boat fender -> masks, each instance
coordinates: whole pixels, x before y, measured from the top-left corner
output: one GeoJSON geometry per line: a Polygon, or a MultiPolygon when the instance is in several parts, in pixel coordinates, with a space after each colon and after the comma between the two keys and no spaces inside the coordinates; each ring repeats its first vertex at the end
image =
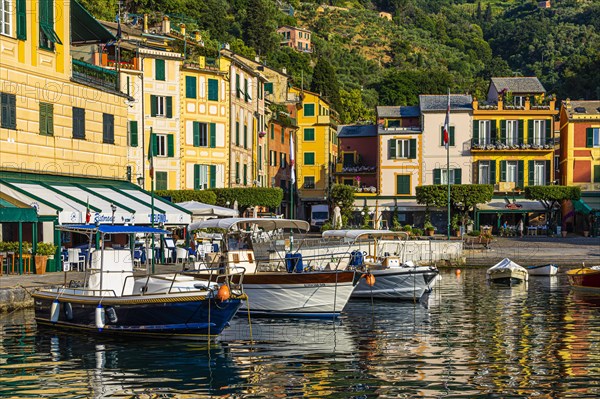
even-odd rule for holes
{"type": "Polygon", "coordinates": [[[100,331],[104,328],[105,324],[105,310],[101,304],[98,304],[95,311],[95,322],[96,326],[100,331]]]}
{"type": "Polygon", "coordinates": [[[52,302],[51,309],[50,319],[52,323],[56,323],[58,321],[60,312],[60,303],[57,299],[52,302]]]}
{"type": "Polygon", "coordinates": [[[223,284],[219,289],[217,293],[217,299],[222,302],[227,300],[230,298],[231,294],[229,287],[225,284],[223,284]]]}
{"type": "Polygon", "coordinates": [[[114,324],[115,323],[118,321],[118,317],[117,316],[116,311],[112,306],[111,308],[110,306],[105,309],[106,318],[107,317],[109,322],[114,324]]]}
{"type": "Polygon", "coordinates": [[[71,320],[73,319],[73,312],[72,305],[69,303],[65,303],[64,306],[64,312],[66,319],[70,321],[71,320]]]}
{"type": "Polygon", "coordinates": [[[363,274],[364,279],[365,277],[366,284],[372,287],[375,283],[375,277],[374,275],[370,273],[365,273],[367,274],[363,274]]]}

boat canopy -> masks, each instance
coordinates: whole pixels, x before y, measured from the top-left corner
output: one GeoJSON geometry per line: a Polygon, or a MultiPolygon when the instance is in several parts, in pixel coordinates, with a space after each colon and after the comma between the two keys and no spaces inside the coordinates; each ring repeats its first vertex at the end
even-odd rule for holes
{"type": "Polygon", "coordinates": [[[192,223],[188,227],[189,231],[208,228],[218,228],[228,230],[240,229],[242,226],[247,224],[254,225],[266,231],[270,231],[278,229],[297,229],[303,231],[308,231],[310,227],[309,223],[302,220],[267,218],[226,218],[222,219],[213,219],[192,223]]]}
{"type": "Polygon", "coordinates": [[[356,240],[360,238],[366,238],[371,237],[373,238],[378,237],[378,238],[386,236],[402,237],[408,237],[408,233],[400,231],[382,230],[327,230],[322,233],[322,238],[346,238],[356,240]]]}
{"type": "Polygon", "coordinates": [[[143,226],[134,226],[112,225],[104,225],[84,224],[82,225],[63,225],[57,226],[57,230],[69,232],[73,232],[86,234],[99,232],[105,234],[133,234],[137,233],[144,234],[160,234],[165,235],[171,233],[166,230],[143,226]]]}
{"type": "Polygon", "coordinates": [[[513,270],[520,269],[527,270],[515,262],[510,260],[509,258],[505,258],[490,268],[488,269],[487,274],[489,275],[492,271],[504,269],[508,269],[513,270]]]}

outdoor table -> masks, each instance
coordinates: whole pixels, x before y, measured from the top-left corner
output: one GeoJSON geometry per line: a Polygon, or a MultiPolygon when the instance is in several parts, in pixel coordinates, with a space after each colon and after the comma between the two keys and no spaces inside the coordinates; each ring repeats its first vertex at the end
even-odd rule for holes
{"type": "Polygon", "coordinates": [[[538,228],[537,226],[529,226],[527,229],[527,235],[536,236],[537,236],[537,232],[538,228]]]}

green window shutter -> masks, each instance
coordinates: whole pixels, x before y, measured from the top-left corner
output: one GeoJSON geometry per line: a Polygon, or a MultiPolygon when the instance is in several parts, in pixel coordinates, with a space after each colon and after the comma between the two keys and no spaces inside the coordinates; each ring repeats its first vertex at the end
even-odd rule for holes
{"type": "Polygon", "coordinates": [[[497,121],[495,120],[491,120],[490,123],[490,138],[492,143],[495,143],[497,139],[497,127],[496,125],[497,121]]]}
{"type": "Polygon", "coordinates": [[[216,188],[216,165],[210,165],[209,168],[210,172],[209,170],[210,177],[209,175],[209,188],[216,188]]]}
{"type": "Polygon", "coordinates": [[[165,60],[161,59],[155,59],[155,80],[161,81],[165,81],[165,60]]]}
{"type": "Polygon", "coordinates": [[[454,169],[454,184],[462,184],[462,170],[461,168],[458,168],[454,169]]]}
{"type": "Polygon", "coordinates": [[[489,164],[490,166],[489,171],[490,169],[490,184],[495,184],[496,182],[496,162],[495,160],[491,160],[489,164]]]}
{"type": "Polygon", "coordinates": [[[114,144],[114,115],[110,114],[103,114],[103,143],[112,144],[114,144]]]}
{"type": "Polygon", "coordinates": [[[26,0],[17,0],[16,3],[17,20],[16,21],[16,29],[17,39],[22,40],[27,40],[27,29],[26,14],[27,16],[26,7],[26,0]]]}
{"type": "Polygon", "coordinates": [[[247,126],[248,125],[244,124],[244,148],[248,148],[248,141],[247,126]]]}
{"type": "Polygon", "coordinates": [[[436,184],[441,184],[441,170],[437,168],[433,170],[433,183],[436,184]]]}
{"type": "Polygon", "coordinates": [[[151,116],[153,117],[157,116],[158,102],[158,98],[156,95],[152,95],[150,96],[151,110],[151,116]]]}
{"type": "Polygon", "coordinates": [[[173,109],[172,98],[173,97],[169,96],[167,97],[166,98],[166,114],[167,118],[172,118],[173,114],[173,109]]]}
{"type": "Polygon", "coordinates": [[[551,166],[551,162],[550,160],[546,160],[545,163],[545,185],[549,185],[551,181],[551,170],[552,172],[551,166]]]}
{"type": "Polygon", "coordinates": [[[506,182],[506,161],[502,160],[500,162],[500,171],[501,169],[500,180],[502,182],[506,182]]]}
{"type": "Polygon", "coordinates": [[[388,140],[388,159],[395,159],[396,157],[396,150],[397,140],[395,139],[392,139],[388,140]]]}
{"type": "Polygon", "coordinates": [[[236,162],[235,165],[235,175],[236,183],[238,183],[238,181],[237,181],[240,177],[240,166],[239,162],[236,162]]]}
{"type": "Polygon", "coordinates": [[[158,152],[158,139],[156,133],[151,133],[150,138],[150,149],[151,153],[150,156],[156,156],[158,152]]]}
{"type": "Polygon", "coordinates": [[[474,120],[473,123],[473,134],[472,145],[478,145],[479,143],[479,122],[478,120],[474,120]]]}
{"type": "Polygon", "coordinates": [[[130,78],[128,75],[126,78],[126,92],[129,97],[130,94],[130,78]]]}
{"type": "Polygon", "coordinates": [[[155,185],[156,190],[167,190],[168,188],[168,173],[166,172],[157,172],[155,173],[156,187],[155,185]]]}
{"type": "Polygon", "coordinates": [[[527,142],[528,144],[532,144],[533,142],[533,120],[529,120],[527,121],[528,127],[528,133],[527,142]]]}
{"type": "Polygon", "coordinates": [[[271,82],[269,82],[264,84],[264,92],[272,94],[273,92],[273,83],[271,82]]]}
{"type": "Polygon", "coordinates": [[[315,104],[304,104],[304,116],[308,117],[311,116],[311,117],[315,115],[315,104]]]}
{"type": "Polygon", "coordinates": [[[274,134],[275,128],[274,130],[274,125],[275,124],[271,123],[270,128],[270,136],[271,140],[274,140],[274,134]]]}
{"type": "Polygon", "coordinates": [[[304,155],[304,164],[307,165],[314,165],[315,163],[315,154],[312,152],[305,152],[304,155]]]}
{"type": "Polygon", "coordinates": [[[248,180],[247,165],[244,165],[243,168],[243,184],[246,185],[248,184],[248,180]]]}
{"type": "Polygon", "coordinates": [[[44,103],[40,103],[39,106],[39,133],[43,135],[47,135],[47,121],[46,112],[47,114],[46,108],[46,104],[44,103]]]}
{"type": "Polygon", "coordinates": [[[443,146],[444,146],[444,128],[442,125],[440,132],[440,145],[443,146]]]}
{"type": "Polygon", "coordinates": [[[544,144],[549,144],[552,137],[552,130],[553,120],[549,119],[550,120],[547,120],[545,124],[546,129],[545,134],[546,141],[544,144]]]}
{"type": "Polygon", "coordinates": [[[285,144],[285,130],[282,126],[281,133],[281,143],[284,144],[285,144]]]}
{"type": "Polygon", "coordinates": [[[200,145],[200,122],[193,121],[193,146],[195,147],[199,147],[200,145]]]}
{"type": "Polygon", "coordinates": [[[396,194],[402,195],[403,194],[410,194],[410,176],[406,175],[396,175],[396,194]]]}
{"type": "Polygon", "coordinates": [[[587,128],[586,131],[586,147],[588,148],[592,148],[593,146],[593,128],[587,128]]]}
{"type": "Polygon", "coordinates": [[[535,181],[535,161],[529,160],[528,163],[528,184],[529,186],[533,186],[535,181]]]}
{"type": "Polygon", "coordinates": [[[594,165],[593,171],[594,171],[593,181],[596,183],[600,183],[600,164],[598,165],[594,165]]]}
{"type": "Polygon", "coordinates": [[[258,148],[258,153],[257,157],[258,169],[261,170],[262,170],[262,146],[259,145],[258,148]]]}
{"type": "Polygon", "coordinates": [[[236,74],[236,97],[239,98],[240,98],[240,75],[238,74],[236,74]]]}
{"type": "Polygon", "coordinates": [[[313,128],[305,128],[304,131],[304,141],[314,141],[315,139],[315,129],[313,128]]]}
{"type": "Polygon", "coordinates": [[[246,102],[249,101],[250,97],[248,90],[249,90],[249,87],[248,82],[249,84],[248,78],[245,78],[244,81],[244,99],[246,102]]]}
{"type": "Polygon", "coordinates": [[[479,182],[479,166],[481,161],[474,161],[472,164],[472,183],[474,184],[478,184],[479,182]]]}
{"type": "Polygon", "coordinates": [[[47,134],[49,135],[53,135],[54,131],[53,126],[53,104],[46,104],[46,110],[47,108],[46,117],[47,134]]]}
{"type": "Polygon", "coordinates": [[[240,146],[240,126],[239,122],[236,121],[235,141],[236,145],[236,146],[240,146]]]}
{"type": "Polygon", "coordinates": [[[524,120],[518,120],[518,144],[523,144],[524,142],[524,120]]]}
{"type": "Polygon", "coordinates": [[[500,122],[501,130],[500,135],[500,139],[501,143],[506,144],[506,120],[501,120],[500,122]]]}
{"type": "Polygon", "coordinates": [[[455,128],[454,126],[450,126],[449,130],[449,146],[455,146],[455,128]]]}
{"type": "Polygon", "coordinates": [[[415,139],[410,139],[409,146],[409,159],[416,159],[416,144],[417,140],[415,139]]]}
{"type": "Polygon", "coordinates": [[[520,160],[518,161],[517,162],[517,187],[523,188],[524,186],[524,161],[520,160]]]}
{"type": "Polygon", "coordinates": [[[219,99],[218,80],[214,79],[208,79],[208,100],[211,101],[218,101],[219,99]]]}
{"type": "Polygon", "coordinates": [[[172,134],[168,134],[167,137],[167,156],[170,157],[174,157],[174,135],[172,134]]]}
{"type": "Polygon", "coordinates": [[[194,177],[193,182],[194,190],[196,190],[201,189],[199,179],[200,181],[200,165],[196,164],[194,164],[194,177]]]}
{"type": "Polygon", "coordinates": [[[186,94],[186,98],[190,98],[193,99],[197,98],[197,81],[196,77],[192,76],[186,76],[185,79],[186,94]]]}
{"type": "Polygon", "coordinates": [[[133,121],[129,121],[130,139],[130,146],[133,147],[137,147],[138,145],[138,123],[139,122],[131,120],[133,121]]]}
{"type": "Polygon", "coordinates": [[[216,146],[216,124],[214,123],[210,123],[210,139],[209,144],[210,148],[215,148],[216,146]]]}

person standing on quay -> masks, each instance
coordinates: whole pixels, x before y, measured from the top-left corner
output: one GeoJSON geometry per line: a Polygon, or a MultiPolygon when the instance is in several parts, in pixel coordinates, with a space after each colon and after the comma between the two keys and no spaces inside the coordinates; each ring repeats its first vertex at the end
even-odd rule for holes
{"type": "Polygon", "coordinates": [[[523,235],[523,231],[524,227],[523,219],[520,219],[518,225],[518,229],[519,235],[522,239],[523,235]]]}

